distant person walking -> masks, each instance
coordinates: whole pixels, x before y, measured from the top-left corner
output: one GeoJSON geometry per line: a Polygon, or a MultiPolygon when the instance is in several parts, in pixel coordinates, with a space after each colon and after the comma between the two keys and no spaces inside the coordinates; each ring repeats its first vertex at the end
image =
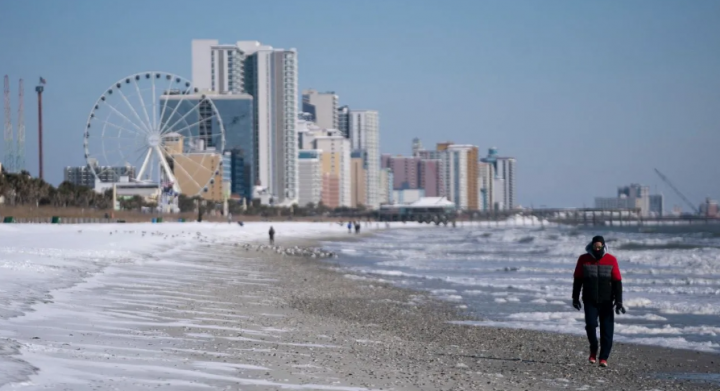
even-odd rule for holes
{"type": "Polygon", "coordinates": [[[352,233],[352,229],[353,225],[351,221],[349,221],[347,225],[348,231],[348,233],[352,233]]]}
{"type": "Polygon", "coordinates": [[[617,260],[614,256],[608,253],[604,238],[596,235],[586,247],[586,253],[579,257],[575,270],[572,297],[574,308],[578,310],[582,308],[580,301],[580,295],[582,290],[582,301],[585,305],[585,321],[588,340],[590,344],[590,351],[589,362],[594,364],[598,358],[598,349],[599,347],[599,365],[606,368],[612,347],[614,330],[614,318],[613,309],[616,315],[627,312],[622,303],[622,283],[621,275],[617,260]],[[596,332],[599,318],[600,340],[599,346],[596,332]]]}
{"type": "Polygon", "coordinates": [[[274,245],[274,241],[275,231],[273,227],[271,226],[268,233],[269,233],[269,241],[270,245],[274,245]]]}
{"type": "Polygon", "coordinates": [[[355,233],[358,234],[360,233],[361,226],[359,222],[355,222],[355,233]]]}

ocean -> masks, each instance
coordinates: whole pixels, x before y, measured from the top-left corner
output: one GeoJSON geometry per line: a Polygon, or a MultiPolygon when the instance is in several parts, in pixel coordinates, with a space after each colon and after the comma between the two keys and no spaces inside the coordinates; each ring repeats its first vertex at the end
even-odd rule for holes
{"type": "Polygon", "coordinates": [[[399,286],[426,291],[438,298],[451,302],[480,319],[469,323],[481,326],[518,328],[577,334],[585,334],[583,313],[571,307],[572,276],[577,259],[594,235],[604,235],[611,253],[617,257],[623,278],[625,314],[616,316],[615,340],[625,342],[720,353],[720,227],[701,224],[695,226],[607,228],[577,228],[544,224],[526,225],[467,222],[457,228],[441,227],[413,229],[417,223],[408,223],[406,228],[385,229],[378,234],[351,241],[323,242],[325,247],[340,254],[333,262],[350,272],[347,277],[389,282],[399,286]]]}

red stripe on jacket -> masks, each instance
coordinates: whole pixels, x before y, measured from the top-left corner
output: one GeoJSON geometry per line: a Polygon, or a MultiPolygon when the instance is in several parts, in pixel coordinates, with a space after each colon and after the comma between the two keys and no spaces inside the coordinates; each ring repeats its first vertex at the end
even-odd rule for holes
{"type": "Polygon", "coordinates": [[[622,279],[621,273],[618,264],[616,257],[610,254],[605,254],[600,260],[596,260],[592,255],[586,253],[580,256],[577,262],[574,274],[574,278],[582,279],[584,278],[583,267],[585,265],[600,265],[612,266],[611,281],[621,281],[622,279]]]}

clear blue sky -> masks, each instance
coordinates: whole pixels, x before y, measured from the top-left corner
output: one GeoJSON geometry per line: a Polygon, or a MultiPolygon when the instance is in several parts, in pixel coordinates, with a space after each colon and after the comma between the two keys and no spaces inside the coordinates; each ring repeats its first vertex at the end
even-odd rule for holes
{"type": "Polygon", "coordinates": [[[190,77],[190,43],[193,38],[213,38],[229,44],[238,40],[256,40],[280,48],[298,49],[300,87],[337,91],[343,105],[381,111],[381,151],[409,154],[412,137],[420,137],[427,147],[446,140],[479,145],[483,154],[491,145],[518,159],[518,195],[521,205],[575,206],[592,205],[594,195],[614,195],[618,185],[639,181],[665,193],[668,207],[681,202],[654,174],[654,166],[664,171],[695,203],[709,195],[720,199],[720,0],[546,1],[305,0],[221,1],[152,0],[96,1],[0,0],[0,75],[9,74],[13,82],[12,98],[16,106],[17,78],[26,80],[27,167],[37,175],[36,101],[33,89],[39,75],[48,79],[44,101],[46,178],[57,185],[62,179],[62,167],[83,164],[82,131],[92,104],[111,83],[131,73],[155,69],[190,77]]]}

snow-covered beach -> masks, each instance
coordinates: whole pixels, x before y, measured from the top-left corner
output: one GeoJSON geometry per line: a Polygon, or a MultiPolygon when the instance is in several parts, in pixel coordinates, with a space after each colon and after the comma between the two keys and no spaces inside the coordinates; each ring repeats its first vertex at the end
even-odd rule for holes
{"type": "MultiPolygon", "coordinates": [[[[57,388],[66,384],[71,390],[101,385],[127,389],[161,386],[195,388],[222,383],[268,387],[291,387],[281,382],[277,385],[264,374],[272,369],[248,363],[228,363],[217,359],[227,354],[213,350],[208,330],[223,330],[239,342],[260,337],[275,345],[283,331],[256,324],[285,314],[274,312],[274,298],[249,294],[240,301],[252,308],[253,317],[216,296],[239,286],[263,286],[276,284],[273,277],[262,272],[263,265],[257,254],[245,255],[235,244],[265,241],[269,224],[259,223],[242,227],[236,224],[170,224],[40,225],[0,225],[0,286],[2,297],[0,304],[0,385],[11,388],[23,386],[28,389],[57,388]],[[257,314],[256,308],[268,309],[268,314],[257,314]],[[238,377],[237,370],[247,375],[238,377]]],[[[326,238],[346,232],[336,224],[273,224],[278,232],[278,242],[308,238],[326,238]]]]}
{"type": "MultiPolygon", "coordinates": [[[[169,224],[53,225],[0,225],[0,390],[75,389],[239,389],[246,390],[285,389],[350,390],[383,389],[505,389],[607,389],[608,385],[622,385],[631,389],[716,389],[717,384],[668,381],[651,374],[718,371],[718,355],[648,346],[626,345],[616,348],[615,366],[605,371],[584,366],[585,341],[579,336],[502,328],[468,326],[449,322],[468,319],[450,304],[435,301],[430,294],[401,289],[360,276],[337,273],[333,261],[322,262],[246,248],[243,243],[266,243],[269,223],[236,224],[176,223],[169,224]]],[[[326,223],[275,223],[277,245],[313,244],[317,240],[353,238],[342,225],[326,223]]],[[[374,224],[362,228],[364,232],[386,228],[374,224]]]]}

